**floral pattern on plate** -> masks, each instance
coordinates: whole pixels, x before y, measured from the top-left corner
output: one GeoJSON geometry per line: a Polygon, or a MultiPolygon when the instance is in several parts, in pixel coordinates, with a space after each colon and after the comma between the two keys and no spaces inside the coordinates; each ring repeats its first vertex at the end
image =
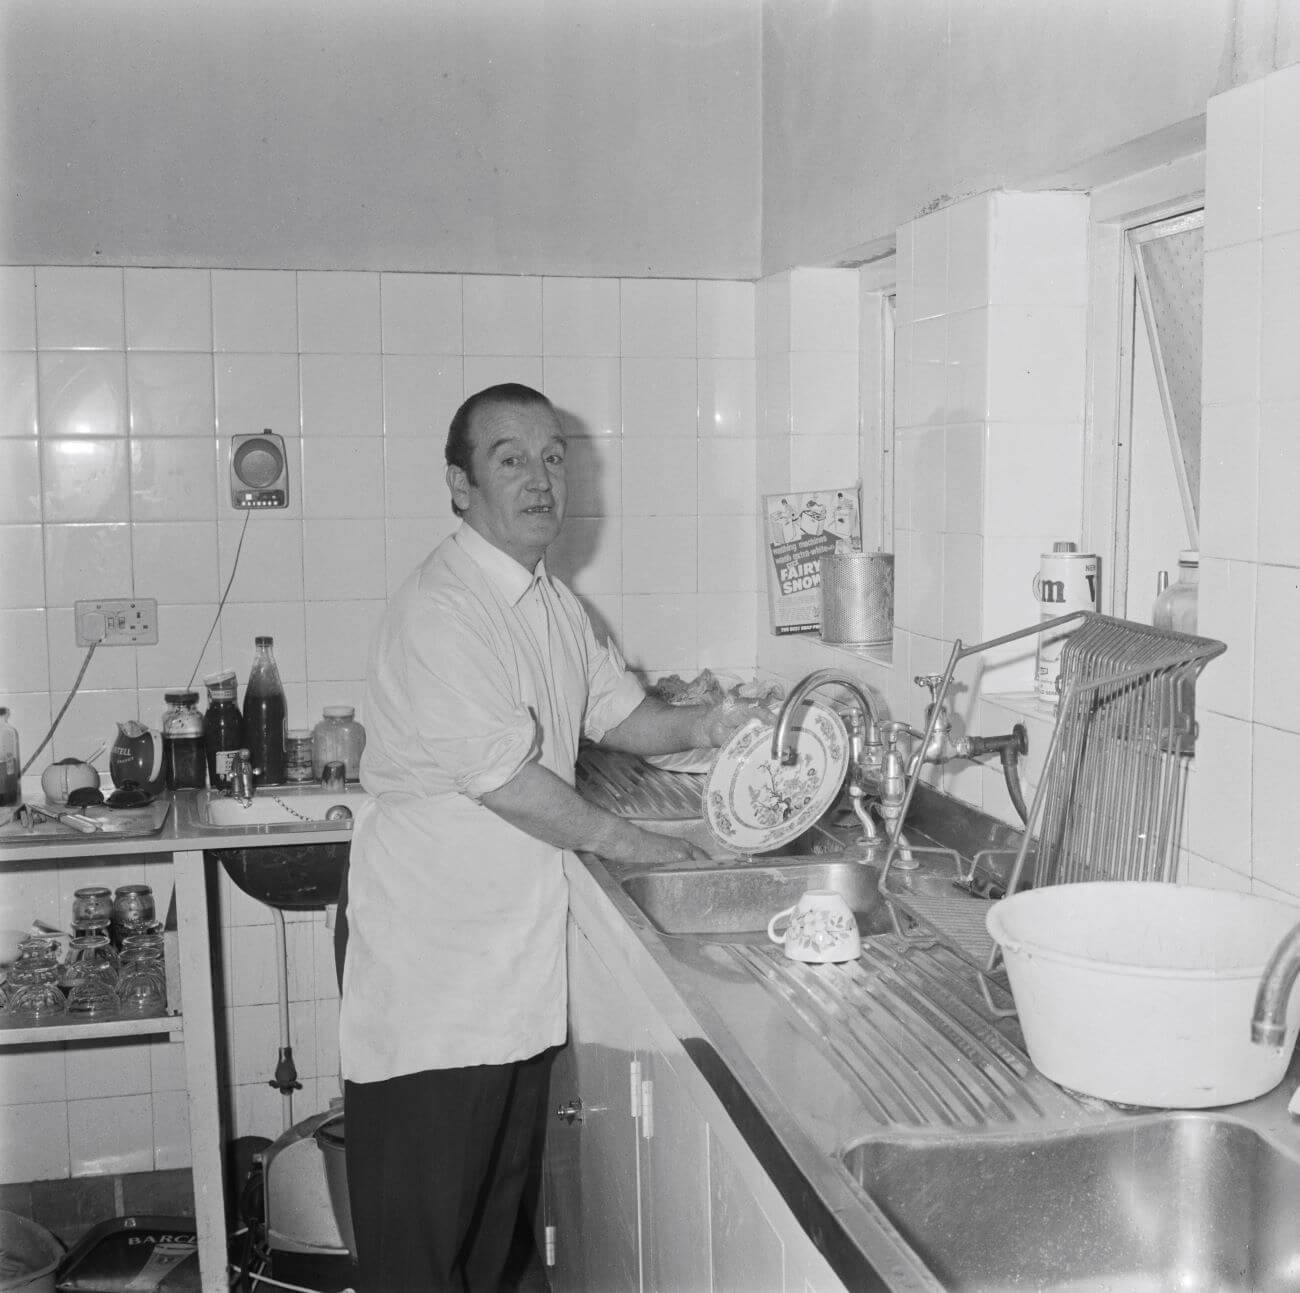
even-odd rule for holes
{"type": "Polygon", "coordinates": [[[791,727],[790,740],[796,756],[794,764],[782,766],[771,754],[773,724],[754,719],[737,732],[720,752],[707,778],[704,799],[706,820],[711,833],[725,847],[747,853],[759,853],[781,847],[817,821],[831,805],[842,786],[848,761],[848,738],[843,722],[832,710],[815,703],[809,705],[791,727]]]}

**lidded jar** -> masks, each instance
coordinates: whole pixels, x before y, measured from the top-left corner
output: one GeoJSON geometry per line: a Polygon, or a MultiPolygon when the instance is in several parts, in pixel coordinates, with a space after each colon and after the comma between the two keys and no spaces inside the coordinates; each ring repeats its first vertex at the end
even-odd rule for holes
{"type": "Polygon", "coordinates": [[[324,706],[322,720],[313,728],[312,747],[313,774],[316,780],[321,780],[326,763],[339,762],[344,763],[346,779],[355,781],[359,779],[359,764],[366,740],[364,726],[355,719],[355,708],[351,706],[324,706]]]}
{"type": "Polygon", "coordinates": [[[168,691],[163,695],[167,706],[162,718],[162,730],[166,784],[169,790],[192,788],[202,789],[206,784],[206,758],[204,746],[204,721],[197,707],[198,693],[191,690],[168,691]]]}

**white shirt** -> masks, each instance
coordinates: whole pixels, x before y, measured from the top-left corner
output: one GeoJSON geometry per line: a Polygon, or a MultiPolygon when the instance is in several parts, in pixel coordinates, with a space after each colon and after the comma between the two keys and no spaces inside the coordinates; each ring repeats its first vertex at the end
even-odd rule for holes
{"type": "Polygon", "coordinates": [[[644,694],[614,646],[601,647],[577,598],[543,568],[531,573],[464,524],[407,579],[391,600],[372,647],[362,705],[368,740],[361,762],[361,781],[371,797],[357,814],[350,854],[347,951],[340,1028],[341,1071],[348,1080],[373,1081],[413,1072],[524,1059],[564,1040],[566,1029],[565,925],[568,900],[561,850],[522,832],[481,804],[481,796],[504,785],[531,759],[572,785],[580,735],[597,740],[636,708],[644,694]]]}

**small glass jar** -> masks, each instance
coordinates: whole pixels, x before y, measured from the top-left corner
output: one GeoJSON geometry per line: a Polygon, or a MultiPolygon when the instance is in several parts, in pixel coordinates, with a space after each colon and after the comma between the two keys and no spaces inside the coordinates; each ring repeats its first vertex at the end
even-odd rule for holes
{"type": "Polygon", "coordinates": [[[168,707],[163,714],[161,728],[163,742],[166,785],[169,790],[192,788],[201,789],[206,786],[207,776],[203,718],[197,707],[198,693],[190,690],[165,692],[164,699],[168,707]]]}
{"type": "Polygon", "coordinates": [[[9,991],[8,1014],[14,1023],[42,1022],[66,1014],[66,1000],[59,984],[60,969],[57,957],[57,942],[53,939],[29,935],[20,945],[18,955],[10,968],[7,981],[9,991]]]}
{"type": "Polygon", "coordinates": [[[309,782],[314,779],[313,761],[313,735],[310,729],[290,729],[286,731],[285,744],[286,755],[285,774],[287,783],[300,783],[309,782]]]}
{"type": "Polygon", "coordinates": [[[112,925],[112,938],[119,948],[123,938],[142,932],[156,920],[156,906],[151,886],[140,884],[132,884],[119,887],[115,892],[112,925]]]}
{"type": "Polygon", "coordinates": [[[323,710],[323,717],[313,730],[312,741],[312,762],[314,779],[321,780],[326,763],[339,762],[344,763],[346,779],[355,781],[359,779],[359,766],[366,739],[363,725],[355,719],[355,708],[351,706],[326,706],[323,710]]]}
{"type": "Polygon", "coordinates": [[[58,966],[52,963],[29,967],[27,980],[14,988],[8,1007],[9,1016],[15,1023],[35,1023],[66,1016],[67,1002],[58,983],[58,966]]]}
{"type": "Polygon", "coordinates": [[[107,926],[111,921],[113,910],[113,895],[111,890],[104,886],[87,886],[75,890],[72,905],[73,926],[82,925],[107,926]]]}
{"type": "Polygon", "coordinates": [[[134,1017],[157,1016],[167,1011],[167,997],[163,939],[161,933],[131,935],[123,941],[121,971],[117,986],[118,1005],[122,1014],[134,1017]]]}
{"type": "Polygon", "coordinates": [[[81,1019],[112,1017],[118,1013],[117,985],[119,976],[115,957],[110,956],[111,946],[108,939],[101,936],[82,936],[71,941],[68,960],[63,970],[63,984],[67,992],[66,1010],[70,1017],[81,1019]]]}

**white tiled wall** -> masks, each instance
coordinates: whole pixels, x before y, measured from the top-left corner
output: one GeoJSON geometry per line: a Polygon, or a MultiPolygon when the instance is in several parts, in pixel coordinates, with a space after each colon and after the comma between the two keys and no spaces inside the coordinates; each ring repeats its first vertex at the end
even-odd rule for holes
{"type": "MultiPolygon", "coordinates": [[[[898,230],[894,395],[894,543],[896,581],[894,650],[889,664],[826,648],[814,639],[759,640],[760,664],[790,677],[835,660],[868,682],[890,714],[920,726],[927,693],[913,686],[914,675],[942,672],[955,637],[969,644],[1024,626],[1038,614],[1029,586],[1041,553],[1056,539],[1081,537],[1087,294],[1087,197],[1079,193],[997,193],[978,196],[924,216],[898,230]]],[[[807,458],[807,445],[824,443],[824,430],[852,426],[860,385],[856,322],[860,315],[855,270],[796,271],[760,283],[764,408],[758,456],[762,489],[797,488],[802,463],[812,460],[827,484],[850,469],[847,452],[807,458]],[[818,330],[800,330],[799,321],[817,316],[818,330]],[[801,354],[801,343],[821,350],[801,354]]],[[[992,735],[1022,720],[1032,682],[1031,649],[986,657],[960,675],[954,709],[969,731],[992,735]],[[984,699],[1005,692],[1018,697],[1010,710],[984,699]]],[[[953,762],[931,777],[967,801],[1005,815],[1010,809],[999,771],[953,762]]],[[[1050,723],[1030,715],[1032,749],[1044,751],[1050,723]]],[[[1035,785],[1035,761],[1030,758],[1028,787],[1035,785]]]]}
{"type": "Polygon", "coordinates": [[[1300,633],[1300,523],[1296,503],[1300,472],[1300,151],[1300,68],[1291,67],[1210,100],[1207,121],[1200,630],[1228,643],[1228,653],[1208,667],[1196,692],[1201,732],[1189,798],[1188,840],[1196,879],[1300,899],[1294,769],[1300,756],[1300,711],[1291,674],[1300,633]]]}
{"type": "MultiPolygon", "coordinates": [[[[158,646],[98,649],[50,748],[36,762],[93,752],[129,716],[157,724],[166,691],[225,664],[246,678],[255,634],[273,634],[293,725],[311,725],[325,704],[357,701],[368,639],[388,593],[452,526],[441,453],[449,418],[465,395],[496,380],[520,380],[543,388],[563,411],[572,439],[569,522],[550,562],[620,641],[631,664],[650,673],[752,668],[756,652],[756,410],[754,285],[737,282],[183,269],[0,267],[0,691],[30,756],[74,681],[85,653],[74,644],[74,600],[139,595],[159,600],[158,646]],[[285,511],[238,513],[229,506],[229,436],[271,428],[288,441],[291,503],[285,511]],[[226,585],[221,621],[203,647],[226,585]]],[[[106,1046],[90,1080],[75,1047],[36,1058],[0,1051],[0,1119],[44,1126],[50,1135],[12,1139],[0,1125],[0,1181],[175,1164],[185,1145],[178,1043],[106,1046]]],[[[277,1052],[270,915],[222,878],[234,1098],[235,1133],[278,1134],[281,1100],[267,1085],[277,1052]]],[[[321,917],[308,915],[289,919],[294,1051],[305,1088],[296,1099],[300,1116],[337,1091],[332,960],[321,917]]],[[[0,913],[68,924],[72,867],[0,879],[0,913]]],[[[93,878],[123,883],[120,867],[93,878]]]]}

